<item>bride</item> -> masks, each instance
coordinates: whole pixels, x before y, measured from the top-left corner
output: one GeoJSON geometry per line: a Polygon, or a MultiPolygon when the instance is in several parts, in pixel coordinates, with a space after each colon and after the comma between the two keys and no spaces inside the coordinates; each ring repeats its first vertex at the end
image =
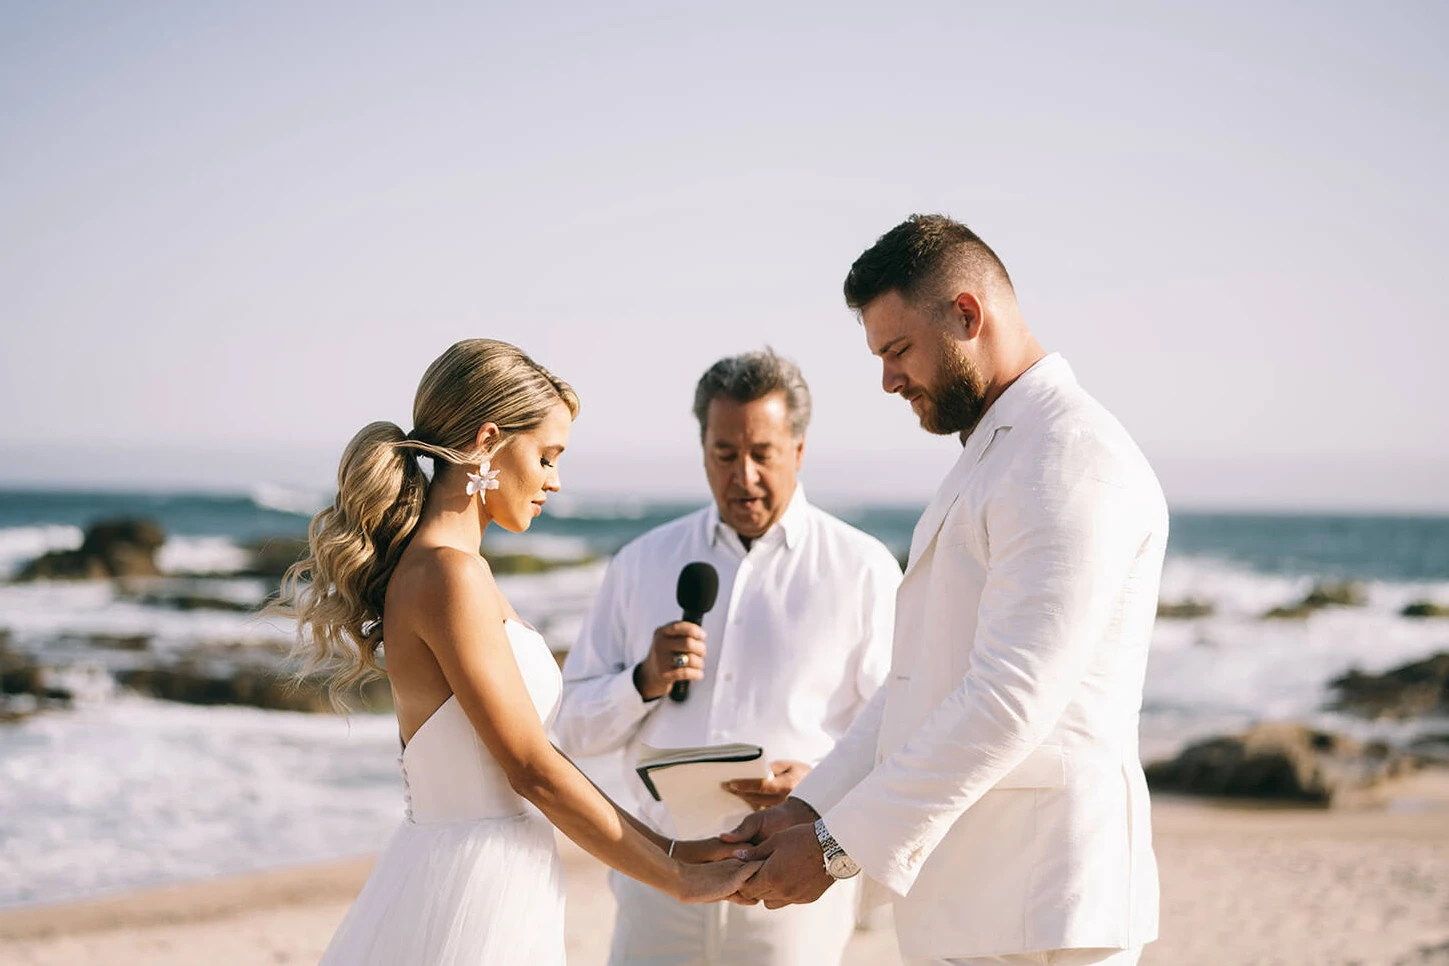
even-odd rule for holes
{"type": "Polygon", "coordinates": [[[708,842],[673,843],[639,824],[596,789],[546,738],[562,690],[558,667],[540,634],[515,614],[478,550],[488,525],[525,531],[560,485],[557,466],[579,405],[574,391],[511,344],[477,338],[454,344],[426,370],[416,394],[410,434],[389,422],[373,422],[352,438],[341,459],[336,500],[312,520],[308,555],[288,572],[278,604],[297,619],[299,649],[311,667],[331,667],[334,692],[383,671],[377,658],[385,640],[386,668],[402,739],[406,818],[385,849],[321,961],[324,966],[460,966],[464,964],[564,964],[564,891],[552,827],[619,871],[684,901],[712,901],[731,895],[756,866],[718,855],[708,842]],[[430,483],[418,462],[431,457],[436,468],[430,483]]]}

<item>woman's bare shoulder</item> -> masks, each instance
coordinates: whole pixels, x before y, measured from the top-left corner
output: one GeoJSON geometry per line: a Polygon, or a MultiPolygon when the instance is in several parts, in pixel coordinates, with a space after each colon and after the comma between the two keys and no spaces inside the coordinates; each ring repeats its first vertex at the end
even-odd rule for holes
{"type": "Polygon", "coordinates": [[[389,583],[388,602],[390,606],[434,608],[459,604],[492,608],[498,606],[498,589],[490,568],[485,560],[478,555],[447,546],[424,546],[409,548],[400,560],[389,583]]]}

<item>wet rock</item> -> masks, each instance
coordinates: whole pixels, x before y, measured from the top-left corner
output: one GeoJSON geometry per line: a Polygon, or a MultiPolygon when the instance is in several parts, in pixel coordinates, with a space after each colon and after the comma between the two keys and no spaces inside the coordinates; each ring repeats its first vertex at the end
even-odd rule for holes
{"type": "MultiPolygon", "coordinates": [[[[117,671],[118,683],[138,693],[160,699],[200,705],[243,705],[267,709],[326,713],[335,710],[321,676],[313,676],[300,681],[293,680],[281,648],[241,644],[201,646],[168,663],[117,671]]],[[[346,706],[365,711],[385,710],[391,707],[391,695],[386,679],[375,679],[341,696],[346,706]]]]}
{"type": "Polygon", "coordinates": [[[1330,687],[1338,693],[1333,708],[1376,719],[1406,719],[1429,715],[1449,714],[1449,652],[1441,652],[1423,660],[1406,664],[1379,675],[1367,674],[1355,669],[1331,682],[1330,687]]]}
{"type": "Polygon", "coordinates": [[[1408,751],[1424,761],[1442,765],[1449,765],[1449,733],[1432,733],[1416,736],[1408,745],[1408,751]]]}
{"type": "Polygon", "coordinates": [[[1275,607],[1264,613],[1263,620],[1305,620],[1318,610],[1300,603],[1292,605],[1275,607]]]}
{"type": "Polygon", "coordinates": [[[1360,607],[1367,604],[1367,596],[1362,586],[1354,582],[1331,582],[1317,584],[1302,602],[1304,606],[1319,608],[1330,606],[1343,606],[1360,607]]]}
{"type": "Polygon", "coordinates": [[[147,607],[183,611],[216,611],[234,613],[247,613],[259,609],[267,590],[266,584],[261,580],[189,576],[185,577],[164,577],[121,580],[117,582],[117,598],[147,607]]]}
{"type": "Polygon", "coordinates": [[[1294,723],[1261,724],[1240,735],[1216,738],[1189,746],[1174,760],[1150,764],[1146,770],[1149,784],[1156,790],[1215,796],[1238,797],[1326,805],[1343,793],[1364,791],[1415,769],[1417,760],[1379,743],[1366,743],[1294,723]]]}
{"type": "Polygon", "coordinates": [[[14,578],[16,582],[40,580],[106,580],[112,575],[102,559],[82,554],[79,550],[50,552],[24,566],[14,578]]]}
{"type": "Polygon", "coordinates": [[[20,651],[9,649],[0,642],[0,701],[20,718],[39,710],[71,706],[75,694],[57,675],[54,668],[49,667],[37,658],[20,651]]]}
{"type": "MultiPolygon", "coordinates": [[[[291,565],[307,555],[309,549],[307,539],[287,536],[277,536],[258,541],[247,548],[252,555],[251,565],[240,575],[266,578],[278,582],[291,565]]],[[[496,575],[528,575],[545,573],[563,568],[586,565],[596,562],[599,558],[591,556],[572,560],[558,560],[525,553],[484,553],[485,558],[496,575]]]]}
{"type": "Polygon", "coordinates": [[[1296,604],[1274,607],[1262,615],[1265,620],[1301,620],[1326,607],[1340,606],[1361,607],[1367,603],[1367,596],[1362,586],[1354,582],[1324,582],[1316,585],[1304,599],[1296,604]]]}
{"type": "Polygon", "coordinates": [[[1191,599],[1175,602],[1159,601],[1156,616],[1160,619],[1176,619],[1183,620],[1200,618],[1210,616],[1214,613],[1214,606],[1210,603],[1191,599]]]}
{"type": "Polygon", "coordinates": [[[118,673],[118,682],[131,690],[159,699],[199,705],[244,705],[278,710],[327,711],[325,695],[314,694],[312,689],[294,688],[281,674],[257,668],[238,669],[229,673],[213,673],[189,662],[172,666],[124,670],[118,673]]]}
{"type": "Polygon", "coordinates": [[[145,634],[129,635],[105,634],[92,634],[84,638],[85,642],[91,646],[108,650],[143,652],[149,649],[151,642],[150,636],[145,634]]]}
{"type": "Polygon", "coordinates": [[[1401,612],[1401,616],[1408,618],[1449,618],[1449,605],[1428,601],[1416,601],[1405,606],[1401,612]]]}
{"type": "Polygon", "coordinates": [[[564,561],[522,553],[485,553],[485,558],[494,574],[499,575],[539,574],[565,568],[588,565],[597,561],[593,556],[564,561]]]}
{"type": "Polygon", "coordinates": [[[9,649],[0,641],[0,694],[11,695],[25,694],[39,696],[44,689],[43,670],[40,665],[27,655],[9,649]]]}
{"type": "Polygon", "coordinates": [[[273,536],[256,541],[246,548],[252,555],[251,565],[242,572],[242,575],[260,577],[279,581],[290,566],[306,556],[309,549],[306,537],[284,536],[273,536]]]}
{"type": "Polygon", "coordinates": [[[165,533],[157,522],[141,519],[116,519],[96,523],[87,530],[82,546],[76,550],[50,552],[32,561],[21,570],[15,579],[22,581],[41,579],[79,580],[160,575],[155,554],[165,541],[165,533]]]}
{"type": "Polygon", "coordinates": [[[203,610],[239,613],[246,613],[257,609],[262,605],[260,601],[251,603],[226,598],[190,593],[174,593],[170,594],[142,594],[127,598],[143,605],[189,612],[203,610]]]}
{"type": "MultiPolygon", "coordinates": [[[[0,646],[0,720],[5,720],[7,707],[17,718],[40,710],[70,706],[75,701],[110,695],[118,684],[147,697],[200,705],[243,705],[267,709],[330,713],[335,710],[321,675],[295,681],[282,644],[212,643],[197,645],[181,653],[156,653],[148,636],[96,635],[83,638],[59,638],[48,643],[45,651],[30,653],[0,646]],[[90,660],[97,656],[96,648],[113,653],[110,658],[90,660]],[[78,652],[61,645],[83,644],[78,652]]],[[[387,679],[375,679],[340,696],[346,708],[364,711],[388,710],[392,705],[387,679]]]]}

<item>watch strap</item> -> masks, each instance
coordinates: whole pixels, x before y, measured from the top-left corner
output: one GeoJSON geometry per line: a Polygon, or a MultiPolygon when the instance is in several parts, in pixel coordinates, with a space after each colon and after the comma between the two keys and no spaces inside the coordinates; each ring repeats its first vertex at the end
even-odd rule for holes
{"type": "Polygon", "coordinates": [[[814,824],[815,833],[822,850],[822,858],[825,871],[833,878],[851,877],[859,871],[859,866],[851,859],[846,851],[834,838],[826,827],[823,819],[818,819],[814,824]],[[847,871],[843,876],[837,869],[840,864],[836,861],[843,858],[847,871]]]}

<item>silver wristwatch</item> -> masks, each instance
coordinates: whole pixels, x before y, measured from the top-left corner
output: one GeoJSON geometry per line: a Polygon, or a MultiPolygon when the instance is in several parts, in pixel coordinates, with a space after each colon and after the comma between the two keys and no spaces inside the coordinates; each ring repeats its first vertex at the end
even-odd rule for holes
{"type": "Polygon", "coordinates": [[[826,828],[822,818],[814,822],[814,829],[823,854],[824,870],[835,879],[845,879],[855,876],[861,871],[858,863],[849,856],[826,828]]]}

